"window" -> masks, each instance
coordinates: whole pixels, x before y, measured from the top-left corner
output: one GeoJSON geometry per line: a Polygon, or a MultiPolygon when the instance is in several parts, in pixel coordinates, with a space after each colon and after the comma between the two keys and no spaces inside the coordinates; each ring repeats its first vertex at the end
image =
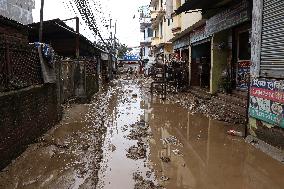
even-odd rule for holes
{"type": "Polygon", "coordinates": [[[153,37],[153,30],[150,28],[146,29],[148,30],[148,37],[153,37]]]}
{"type": "Polygon", "coordinates": [[[163,37],[163,22],[160,22],[160,37],[163,37]]]}
{"type": "Polygon", "coordinates": [[[168,19],[168,25],[169,27],[171,23],[171,19],[168,19]]]}

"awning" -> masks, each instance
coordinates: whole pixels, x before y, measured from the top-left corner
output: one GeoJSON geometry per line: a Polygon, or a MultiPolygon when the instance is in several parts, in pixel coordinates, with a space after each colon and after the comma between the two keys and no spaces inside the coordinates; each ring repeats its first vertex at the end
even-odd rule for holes
{"type": "Polygon", "coordinates": [[[219,7],[226,4],[230,2],[239,2],[239,0],[189,0],[187,1],[174,12],[178,15],[184,12],[191,10],[201,9],[205,10],[219,7]]]}

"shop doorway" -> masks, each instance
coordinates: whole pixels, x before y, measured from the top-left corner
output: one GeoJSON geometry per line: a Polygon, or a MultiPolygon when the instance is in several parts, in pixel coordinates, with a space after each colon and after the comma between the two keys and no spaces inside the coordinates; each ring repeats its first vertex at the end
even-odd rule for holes
{"type": "Polygon", "coordinates": [[[191,72],[191,86],[198,86],[205,89],[210,89],[210,82],[211,62],[211,42],[209,41],[204,43],[192,46],[192,53],[191,72]]]}
{"type": "Polygon", "coordinates": [[[250,35],[250,30],[248,29],[237,29],[235,33],[235,45],[236,49],[234,55],[235,53],[234,64],[234,68],[233,72],[235,77],[234,88],[238,91],[247,91],[249,83],[250,77],[251,54],[250,35]]]}

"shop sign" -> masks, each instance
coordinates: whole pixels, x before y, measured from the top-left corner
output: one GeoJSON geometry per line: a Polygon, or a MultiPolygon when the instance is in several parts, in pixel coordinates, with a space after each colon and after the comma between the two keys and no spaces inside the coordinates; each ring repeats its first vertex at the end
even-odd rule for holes
{"type": "Polygon", "coordinates": [[[185,47],[188,47],[190,44],[190,38],[189,36],[185,36],[185,37],[179,39],[173,42],[173,47],[175,50],[178,49],[185,47]]]}
{"type": "Polygon", "coordinates": [[[249,61],[240,61],[242,62],[238,62],[237,80],[237,88],[241,90],[246,90],[248,89],[248,85],[250,78],[250,66],[251,62],[249,61]]]}
{"type": "Polygon", "coordinates": [[[242,0],[241,2],[234,6],[214,16],[208,20],[207,19],[206,26],[206,31],[207,35],[211,35],[218,32],[225,30],[244,22],[249,20],[250,18],[249,8],[249,4],[247,0],[242,0]]]}
{"type": "Polygon", "coordinates": [[[203,40],[207,38],[208,38],[208,36],[205,31],[205,27],[201,27],[196,29],[195,28],[194,32],[191,33],[190,38],[190,43],[192,44],[203,40]]]}
{"type": "Polygon", "coordinates": [[[284,128],[284,81],[271,80],[262,78],[260,79],[253,79],[251,84],[250,97],[250,106],[249,110],[250,116],[261,120],[271,124],[279,126],[283,128],[284,128]]]}

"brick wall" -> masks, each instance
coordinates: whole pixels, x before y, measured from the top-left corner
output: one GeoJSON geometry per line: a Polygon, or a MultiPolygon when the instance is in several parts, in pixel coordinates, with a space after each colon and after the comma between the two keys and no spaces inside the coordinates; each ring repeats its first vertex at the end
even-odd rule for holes
{"type": "Polygon", "coordinates": [[[49,84],[47,85],[42,85],[28,88],[12,92],[0,94],[0,105],[1,103],[0,113],[0,170],[10,163],[10,161],[24,151],[27,146],[34,141],[57,123],[58,123],[61,117],[61,110],[57,100],[56,84],[49,84]]]}

